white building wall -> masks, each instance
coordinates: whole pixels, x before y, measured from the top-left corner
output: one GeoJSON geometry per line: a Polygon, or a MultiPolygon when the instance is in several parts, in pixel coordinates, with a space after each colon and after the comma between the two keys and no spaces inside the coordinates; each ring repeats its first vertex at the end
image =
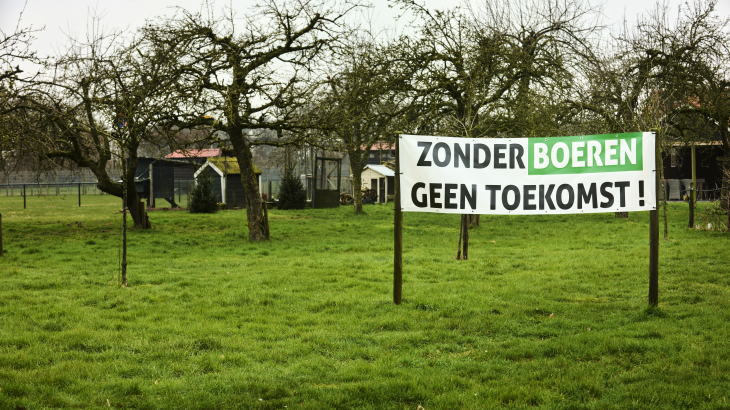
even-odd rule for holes
{"type": "Polygon", "coordinates": [[[363,171],[361,175],[362,181],[362,189],[375,189],[378,193],[378,202],[385,202],[387,198],[387,194],[389,187],[389,183],[388,178],[384,175],[378,172],[368,168],[363,171]],[[380,193],[379,186],[371,187],[371,179],[375,179],[379,181],[381,178],[385,178],[385,193],[386,193],[384,198],[380,198],[380,193]]]}

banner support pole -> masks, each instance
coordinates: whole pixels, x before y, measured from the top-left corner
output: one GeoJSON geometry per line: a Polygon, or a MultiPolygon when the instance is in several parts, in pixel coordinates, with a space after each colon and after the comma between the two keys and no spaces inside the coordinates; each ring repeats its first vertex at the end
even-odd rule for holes
{"type": "MultiPolygon", "coordinates": [[[[655,191],[656,198],[655,209],[650,212],[650,249],[649,272],[649,305],[654,307],[658,305],[658,273],[659,251],[659,196],[655,191]]],[[[661,130],[657,129],[655,135],[655,190],[660,186],[659,173],[659,167],[663,165],[661,158],[661,130]]]]}
{"type": "Polygon", "coordinates": [[[692,176],[692,180],[690,184],[689,207],[689,221],[688,228],[694,228],[694,223],[695,217],[694,213],[696,202],[696,190],[697,186],[696,179],[696,156],[695,145],[693,144],[691,148],[691,156],[692,176]]]}
{"type": "Polygon", "coordinates": [[[393,288],[393,300],[396,305],[400,305],[402,300],[402,236],[403,224],[401,203],[400,180],[400,170],[399,147],[400,133],[397,133],[395,140],[395,193],[394,216],[394,265],[393,288]]]}

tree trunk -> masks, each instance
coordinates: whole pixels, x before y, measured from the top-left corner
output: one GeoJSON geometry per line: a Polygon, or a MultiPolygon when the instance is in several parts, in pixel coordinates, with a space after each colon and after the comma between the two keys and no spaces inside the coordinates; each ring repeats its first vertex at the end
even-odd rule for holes
{"type": "Polygon", "coordinates": [[[363,212],[362,197],[362,181],[361,177],[362,171],[356,166],[351,166],[351,169],[353,177],[352,181],[353,185],[353,190],[354,214],[360,214],[363,212]]]}
{"type": "Polygon", "coordinates": [[[468,247],[469,237],[468,232],[470,224],[471,215],[462,214],[460,220],[460,226],[459,241],[457,255],[457,260],[468,260],[468,247]]]}
{"type": "MultiPolygon", "coordinates": [[[[130,158],[129,165],[126,176],[127,180],[127,204],[134,224],[134,228],[139,229],[150,229],[151,225],[142,206],[142,211],[140,211],[140,202],[134,179],[136,173],[137,163],[136,154],[134,158],[130,158]]],[[[123,189],[122,184],[115,183],[109,176],[105,169],[97,169],[88,167],[97,178],[99,190],[105,193],[122,198],[123,196],[123,189]]]]}
{"type": "Polygon", "coordinates": [[[262,202],[263,215],[264,223],[263,233],[265,241],[270,239],[269,221],[268,216],[268,206],[266,202],[262,202]]]}
{"type": "Polygon", "coordinates": [[[456,259],[461,261],[462,243],[464,225],[464,215],[461,215],[460,220],[460,228],[458,240],[457,254],[456,259]]]}
{"type": "Polygon", "coordinates": [[[264,211],[261,198],[259,194],[259,188],[255,172],[253,166],[251,148],[249,143],[243,138],[242,129],[233,126],[228,133],[237,158],[241,174],[241,180],[245,193],[245,199],[249,236],[249,241],[256,242],[269,239],[268,230],[268,222],[267,215],[264,211]]]}
{"type": "Polygon", "coordinates": [[[362,203],[362,173],[364,166],[363,156],[367,157],[367,152],[363,151],[359,145],[353,149],[349,149],[347,152],[350,159],[350,166],[353,177],[352,181],[353,185],[353,194],[354,214],[360,214],[363,212],[362,203]]]}
{"type": "Polygon", "coordinates": [[[463,232],[463,241],[462,256],[462,260],[467,260],[468,258],[469,231],[469,215],[464,215],[463,218],[463,225],[464,223],[463,232]]]}

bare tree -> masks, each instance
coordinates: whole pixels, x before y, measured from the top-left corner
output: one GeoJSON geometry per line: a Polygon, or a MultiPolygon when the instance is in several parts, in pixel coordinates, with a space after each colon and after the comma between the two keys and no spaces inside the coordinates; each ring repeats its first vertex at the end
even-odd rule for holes
{"type": "MultiPolygon", "coordinates": [[[[710,118],[707,114],[720,104],[699,102],[700,94],[712,88],[712,79],[723,64],[715,64],[711,69],[706,63],[710,61],[720,62],[727,49],[726,22],[714,16],[715,0],[707,0],[683,5],[678,9],[676,17],[672,18],[668,6],[657,4],[651,12],[641,17],[633,27],[624,26],[622,31],[614,40],[603,45],[606,52],[588,61],[585,86],[572,103],[576,110],[591,113],[583,119],[594,132],[632,132],[660,129],[664,137],[663,153],[668,154],[676,143],[695,141],[703,134],[697,127],[703,125],[687,116],[700,115],[710,118]]],[[[665,216],[665,239],[667,235],[666,212],[666,200],[664,200],[665,216]]]]}
{"type": "Polygon", "coordinates": [[[333,71],[332,76],[327,75],[330,92],[325,94],[319,106],[329,124],[322,130],[333,138],[329,144],[347,153],[350,159],[354,197],[354,214],[362,213],[362,173],[367,163],[367,159],[374,142],[393,140],[393,128],[397,122],[397,117],[403,114],[408,107],[402,100],[402,72],[396,72],[390,62],[391,55],[387,47],[377,45],[374,40],[365,39],[353,42],[341,51],[339,61],[332,63],[333,71]]]}
{"type": "MultiPolygon", "coordinates": [[[[43,62],[37,55],[32,46],[34,35],[37,31],[31,27],[22,27],[22,13],[21,13],[14,31],[10,34],[0,30],[0,154],[0,171],[6,175],[11,170],[6,167],[12,164],[19,164],[18,155],[16,151],[23,128],[27,125],[23,120],[23,114],[20,108],[20,103],[31,90],[35,74],[26,74],[21,66],[40,66],[43,62]]],[[[0,180],[4,179],[3,175],[0,175],[0,180]]]]}
{"type": "MultiPolygon", "coordinates": [[[[552,0],[545,2],[528,2],[492,1],[470,6],[465,10],[458,7],[441,11],[428,9],[415,0],[403,0],[398,3],[421,19],[417,36],[405,36],[400,39],[402,52],[399,60],[414,66],[408,85],[414,101],[410,129],[419,133],[431,133],[472,138],[504,136],[551,136],[561,124],[558,108],[562,108],[565,91],[574,80],[574,66],[590,55],[591,36],[601,28],[596,25],[597,10],[574,0],[552,0]]],[[[461,231],[465,233],[476,217],[463,217],[461,231]]],[[[464,234],[464,250],[469,245],[464,234]]],[[[465,259],[468,254],[460,252],[465,259]]]]}
{"type": "Polygon", "coordinates": [[[308,83],[323,51],[331,46],[344,31],[342,20],[345,14],[357,5],[348,2],[328,4],[311,1],[280,2],[269,0],[261,3],[244,16],[237,16],[231,11],[223,18],[180,10],[180,16],[145,30],[149,39],[165,44],[180,40],[185,41],[191,52],[183,57],[177,91],[188,99],[189,111],[176,110],[182,124],[209,114],[215,118],[213,128],[227,133],[240,166],[242,183],[245,189],[249,236],[250,241],[268,239],[268,222],[265,218],[251,156],[252,147],[260,144],[281,146],[301,143],[308,135],[307,130],[313,126],[310,118],[302,118],[301,114],[308,102],[312,88],[308,83]],[[258,138],[256,130],[277,130],[280,139],[258,138]],[[284,135],[283,130],[293,131],[284,135]]]}
{"type": "Polygon", "coordinates": [[[120,33],[105,34],[99,30],[98,19],[93,19],[92,30],[83,41],[72,40],[67,52],[50,64],[45,76],[35,82],[33,93],[25,98],[18,107],[31,116],[37,126],[28,128],[23,136],[23,150],[34,154],[40,161],[69,162],[83,168],[88,168],[96,176],[100,191],[122,198],[126,196],[136,228],[148,228],[149,224],[138,196],[134,179],[137,166],[137,154],[141,141],[156,142],[164,140],[164,136],[177,131],[170,126],[171,119],[165,116],[170,105],[177,105],[168,91],[177,78],[171,69],[175,63],[176,52],[182,52],[183,45],[170,45],[166,48],[147,42],[141,37],[126,41],[120,33]],[[110,165],[115,164],[124,170],[121,182],[110,175],[110,165]]]}

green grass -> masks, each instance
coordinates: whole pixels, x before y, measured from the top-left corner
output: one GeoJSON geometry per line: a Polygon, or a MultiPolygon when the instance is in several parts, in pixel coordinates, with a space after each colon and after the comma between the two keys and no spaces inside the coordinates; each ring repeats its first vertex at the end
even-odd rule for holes
{"type": "Polygon", "coordinates": [[[207,215],[160,211],[149,214],[154,230],[130,232],[129,288],[118,287],[118,260],[121,230],[118,200],[107,196],[84,196],[81,208],[32,197],[27,210],[22,209],[22,198],[0,197],[6,254],[0,258],[0,409],[89,408],[170,409],[414,409],[544,408],[567,409],[640,409],[655,408],[730,409],[730,236],[726,233],[686,229],[686,204],[669,204],[670,240],[660,244],[660,307],[648,310],[648,213],[632,213],[629,220],[614,219],[613,214],[554,216],[486,216],[470,234],[470,261],[455,261],[458,234],[457,215],[405,214],[403,303],[399,307],[392,304],[392,206],[365,206],[367,215],[353,216],[349,207],[334,210],[270,211],[272,242],[248,244],[244,210],[207,215]]]}

